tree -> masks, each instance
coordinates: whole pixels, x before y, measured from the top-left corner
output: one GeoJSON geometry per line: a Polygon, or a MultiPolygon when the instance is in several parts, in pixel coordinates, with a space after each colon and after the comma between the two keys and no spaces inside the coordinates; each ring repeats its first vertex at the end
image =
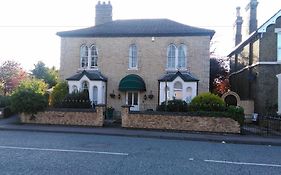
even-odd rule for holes
{"type": "Polygon", "coordinates": [[[64,82],[60,82],[56,84],[51,94],[50,102],[50,106],[57,107],[60,105],[60,104],[64,99],[67,95],[69,91],[68,90],[68,86],[67,82],[63,81],[64,82]]]}
{"type": "Polygon", "coordinates": [[[31,79],[29,80],[23,81],[17,88],[11,97],[11,107],[12,111],[19,113],[33,114],[32,115],[32,116],[38,112],[43,110],[47,107],[48,103],[46,92],[47,87],[46,83],[41,80],[35,79],[31,79]]]}
{"type": "Polygon", "coordinates": [[[210,83],[209,81],[210,92],[220,95],[221,95],[226,92],[227,92],[230,87],[228,78],[229,70],[229,66],[226,59],[224,58],[211,58],[210,61],[210,83]]]}
{"type": "Polygon", "coordinates": [[[55,69],[55,67],[50,68],[46,67],[46,65],[41,61],[38,62],[38,63],[34,65],[34,69],[32,71],[31,69],[32,75],[36,78],[41,79],[48,84],[49,88],[55,86],[57,84],[58,78],[58,70],[55,69]]]}
{"type": "Polygon", "coordinates": [[[14,89],[19,85],[21,81],[27,78],[27,74],[22,68],[19,63],[18,63],[14,61],[5,61],[0,67],[0,90],[4,95],[11,94],[14,89]]]}

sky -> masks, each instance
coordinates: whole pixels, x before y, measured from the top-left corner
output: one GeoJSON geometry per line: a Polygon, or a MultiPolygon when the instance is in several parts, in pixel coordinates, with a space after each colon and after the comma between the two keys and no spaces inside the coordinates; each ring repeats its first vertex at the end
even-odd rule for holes
{"type": "MultiPolygon", "coordinates": [[[[30,71],[38,61],[43,61],[49,67],[54,66],[59,69],[60,53],[60,37],[56,35],[56,32],[94,26],[95,22],[95,6],[99,0],[5,0],[1,0],[0,7],[0,64],[7,60],[13,60],[19,62],[25,70],[30,71]]],[[[233,34],[233,26],[235,19],[237,5],[241,7],[241,14],[243,14],[245,7],[249,0],[148,0],[110,0],[113,7],[113,20],[122,19],[139,19],[166,18],[188,25],[215,30],[216,32],[212,40],[213,48],[218,56],[225,56],[234,47],[233,34]]],[[[258,25],[262,24],[277,12],[281,7],[280,0],[259,0],[258,11],[258,25]]]]}

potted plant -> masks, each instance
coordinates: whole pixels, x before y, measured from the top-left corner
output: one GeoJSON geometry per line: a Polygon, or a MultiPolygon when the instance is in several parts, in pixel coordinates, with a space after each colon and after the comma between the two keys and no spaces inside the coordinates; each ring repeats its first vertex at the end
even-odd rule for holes
{"type": "Polygon", "coordinates": [[[112,107],[108,107],[106,110],[106,118],[108,119],[112,119],[113,117],[114,108],[112,107]]]}

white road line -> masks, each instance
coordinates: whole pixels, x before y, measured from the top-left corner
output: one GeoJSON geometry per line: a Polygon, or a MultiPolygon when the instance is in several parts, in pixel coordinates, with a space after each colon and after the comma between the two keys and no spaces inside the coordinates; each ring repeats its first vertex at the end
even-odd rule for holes
{"type": "Polygon", "coordinates": [[[247,165],[258,166],[275,167],[281,168],[281,165],[277,164],[268,164],[256,163],[240,162],[225,161],[213,160],[203,160],[206,162],[216,163],[227,164],[243,165],[247,165]]]}
{"type": "Polygon", "coordinates": [[[59,152],[63,152],[80,153],[85,153],[98,154],[115,155],[123,156],[127,156],[130,154],[126,153],[112,152],[90,151],[86,150],[75,150],[59,149],[54,149],[38,148],[24,147],[20,147],[4,146],[0,146],[0,149],[11,149],[24,150],[41,151],[48,151],[59,152]]]}

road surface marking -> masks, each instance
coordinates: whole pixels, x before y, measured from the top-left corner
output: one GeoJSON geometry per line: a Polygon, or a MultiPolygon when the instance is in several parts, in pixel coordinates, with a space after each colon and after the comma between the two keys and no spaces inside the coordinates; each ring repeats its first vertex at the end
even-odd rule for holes
{"type": "Polygon", "coordinates": [[[59,149],[52,149],[38,148],[24,147],[20,147],[4,146],[0,146],[0,149],[11,149],[24,150],[41,151],[48,151],[59,152],[63,152],[80,153],[85,153],[98,154],[115,155],[123,156],[127,156],[130,154],[126,153],[112,152],[93,151],[83,150],[75,150],[59,149]]]}
{"type": "Polygon", "coordinates": [[[277,164],[268,164],[256,163],[240,162],[225,161],[213,160],[203,160],[206,162],[218,163],[225,164],[229,164],[242,165],[246,165],[259,166],[274,167],[276,167],[281,168],[281,165],[277,164]]]}

